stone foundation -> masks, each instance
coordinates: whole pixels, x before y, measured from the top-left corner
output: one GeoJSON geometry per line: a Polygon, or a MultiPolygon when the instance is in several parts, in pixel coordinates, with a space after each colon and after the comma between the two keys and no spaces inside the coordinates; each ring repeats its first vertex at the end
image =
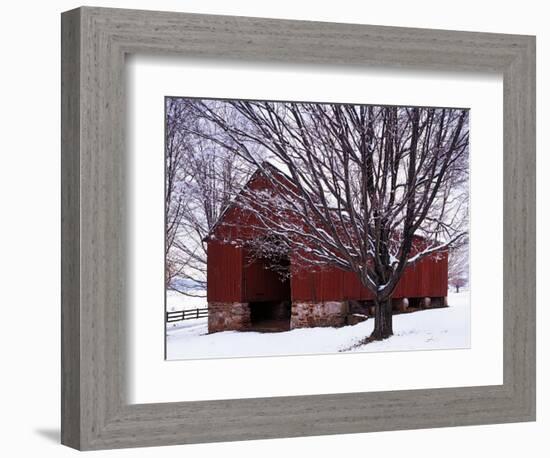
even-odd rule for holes
{"type": "MultiPolygon", "coordinates": [[[[351,301],[328,301],[326,302],[293,302],[291,306],[290,329],[320,327],[339,327],[356,324],[367,319],[367,315],[374,316],[374,307],[370,301],[363,304],[355,303],[351,301]]],[[[251,314],[251,308],[249,304],[236,302],[231,303],[209,302],[208,329],[209,333],[233,330],[241,331],[250,329],[252,325],[251,314]]],[[[392,300],[392,307],[395,312],[404,312],[409,311],[409,306],[413,309],[438,307],[447,306],[447,297],[427,298],[413,298],[412,301],[406,298],[392,300]]],[[[270,307],[270,320],[288,320],[288,302],[257,304],[256,307],[270,307]]]]}
{"type": "Polygon", "coordinates": [[[251,323],[250,308],[248,303],[241,303],[235,302],[231,303],[209,302],[208,305],[209,310],[208,315],[208,332],[210,333],[233,330],[245,330],[251,327],[251,323]]]}
{"type": "Polygon", "coordinates": [[[333,301],[315,303],[311,302],[293,302],[292,305],[290,325],[290,329],[317,327],[340,327],[346,325],[346,318],[348,314],[348,306],[347,302],[333,301]]]}

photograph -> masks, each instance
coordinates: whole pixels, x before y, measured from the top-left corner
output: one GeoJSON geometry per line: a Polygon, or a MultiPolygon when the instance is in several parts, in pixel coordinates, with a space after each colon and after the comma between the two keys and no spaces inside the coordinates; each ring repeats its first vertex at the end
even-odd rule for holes
{"type": "Polygon", "coordinates": [[[469,108],[397,106],[278,101],[206,99],[169,96],[165,98],[165,347],[167,360],[363,352],[458,349],[470,347],[469,246],[469,108]]]}

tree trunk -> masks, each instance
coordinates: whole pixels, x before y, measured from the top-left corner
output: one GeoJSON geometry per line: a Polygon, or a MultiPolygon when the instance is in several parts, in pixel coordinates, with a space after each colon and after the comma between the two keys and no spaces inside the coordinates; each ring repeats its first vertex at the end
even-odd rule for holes
{"type": "Polygon", "coordinates": [[[456,293],[459,293],[459,285],[456,285],[456,293]]]}
{"type": "Polygon", "coordinates": [[[393,318],[392,309],[392,302],[391,298],[381,299],[375,298],[375,319],[374,330],[368,340],[383,340],[393,335],[393,329],[392,322],[393,318]]]}

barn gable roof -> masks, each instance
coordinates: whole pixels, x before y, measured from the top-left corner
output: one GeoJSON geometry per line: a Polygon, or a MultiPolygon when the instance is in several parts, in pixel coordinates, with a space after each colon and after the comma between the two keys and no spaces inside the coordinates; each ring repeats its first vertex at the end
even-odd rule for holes
{"type": "Polygon", "coordinates": [[[265,176],[265,170],[269,170],[274,176],[282,178],[286,180],[292,180],[289,176],[268,161],[264,161],[254,172],[248,179],[237,194],[225,207],[220,214],[218,218],[209,231],[207,235],[203,238],[203,242],[209,241],[214,233],[222,223],[229,211],[235,206],[245,190],[249,189],[252,183],[260,176],[265,176]]]}

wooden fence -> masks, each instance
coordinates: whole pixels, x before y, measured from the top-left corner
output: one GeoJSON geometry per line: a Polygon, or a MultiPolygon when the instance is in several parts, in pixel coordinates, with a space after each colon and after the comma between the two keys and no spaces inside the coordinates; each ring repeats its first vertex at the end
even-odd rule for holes
{"type": "Polygon", "coordinates": [[[192,319],[196,319],[208,317],[208,307],[204,308],[200,308],[185,310],[166,312],[166,322],[169,323],[192,319]]]}

